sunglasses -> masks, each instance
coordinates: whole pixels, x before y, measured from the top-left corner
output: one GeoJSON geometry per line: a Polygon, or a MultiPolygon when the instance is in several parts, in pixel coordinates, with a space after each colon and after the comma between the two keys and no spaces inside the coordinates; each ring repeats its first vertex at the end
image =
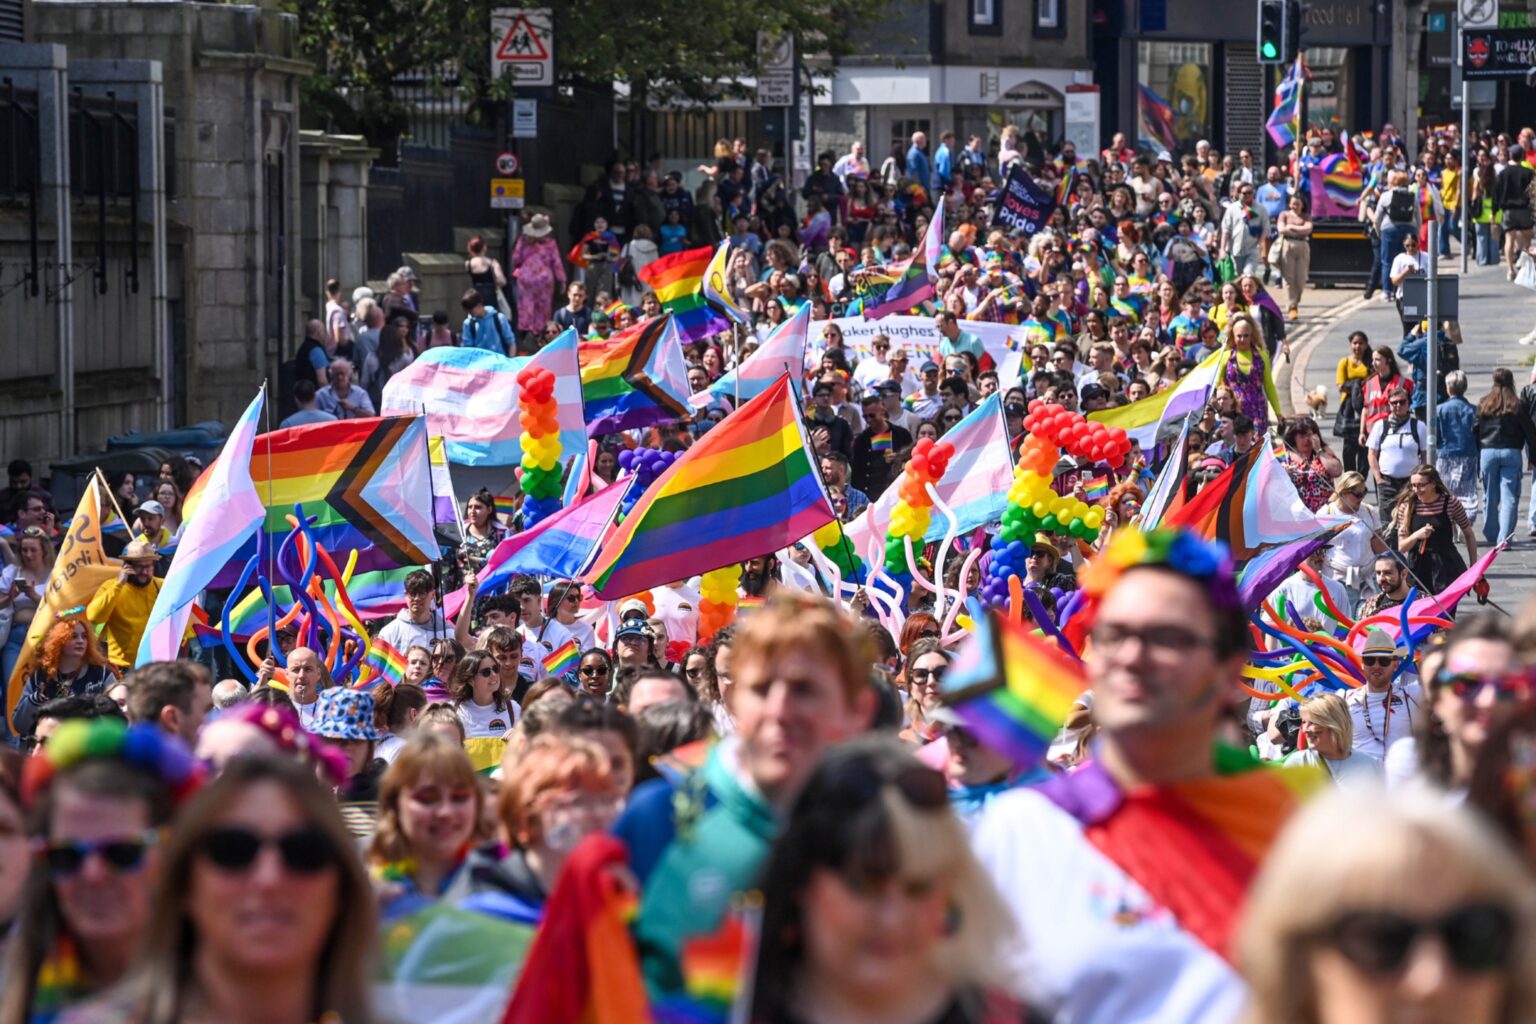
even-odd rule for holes
{"type": "Polygon", "coordinates": [[[1514,917],[1504,908],[1490,904],[1467,904],[1435,920],[1416,920],[1386,911],[1362,911],[1341,915],[1324,932],[1323,938],[1354,965],[1367,973],[1390,976],[1400,972],[1421,935],[1429,932],[1437,937],[1457,971],[1472,974],[1508,968],[1512,957],[1515,934],[1514,917]]]}
{"type": "Polygon", "coordinates": [[[200,853],[211,864],[222,871],[235,872],[249,870],[264,847],[276,845],[284,866],[289,872],[297,874],[314,874],[335,864],[339,855],[326,834],[317,828],[307,827],[296,829],[275,837],[265,837],[242,827],[224,827],[211,830],[203,838],[200,845],[200,853]]]}
{"type": "Polygon", "coordinates": [[[1440,685],[1449,688],[1456,697],[1464,701],[1472,701],[1487,687],[1493,687],[1496,699],[1501,703],[1524,700],[1531,695],[1532,680],[1529,674],[1512,673],[1496,676],[1487,676],[1475,673],[1454,673],[1442,671],[1436,675],[1436,682],[1440,685]]]}
{"type": "Polygon", "coordinates": [[[914,681],[930,680],[937,685],[942,681],[947,672],[947,666],[930,669],[910,668],[907,675],[914,681]]]}
{"type": "Polygon", "coordinates": [[[1397,665],[1398,659],[1394,656],[1363,656],[1362,663],[1367,666],[1373,666],[1380,667],[1397,665]]]}
{"type": "Polygon", "coordinates": [[[579,668],[579,674],[583,676],[590,677],[603,676],[609,674],[609,668],[605,665],[598,665],[594,666],[583,666],[579,668]]]}
{"type": "Polygon", "coordinates": [[[99,854],[108,867],[117,873],[131,873],[142,867],[148,847],[159,841],[158,831],[149,831],[136,838],[115,838],[91,841],[76,840],[50,844],[41,840],[34,844],[34,851],[46,864],[51,877],[55,879],[69,878],[79,872],[92,854],[99,854]]]}
{"type": "Polygon", "coordinates": [[[488,666],[482,668],[476,673],[477,677],[484,678],[489,678],[499,676],[499,670],[494,667],[488,666]]]}

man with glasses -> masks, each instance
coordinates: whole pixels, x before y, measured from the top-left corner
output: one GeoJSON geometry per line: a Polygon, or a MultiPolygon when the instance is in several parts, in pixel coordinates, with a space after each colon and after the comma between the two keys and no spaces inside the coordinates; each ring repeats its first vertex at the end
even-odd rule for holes
{"type": "Polygon", "coordinates": [[[1346,697],[1354,726],[1353,749],[1381,760],[1394,740],[1413,735],[1415,718],[1420,714],[1422,691],[1418,681],[1393,682],[1401,659],[1391,638],[1380,630],[1372,629],[1367,631],[1361,657],[1365,685],[1349,691],[1346,697]]]}
{"type": "Polygon", "coordinates": [[[1009,976],[1040,1013],[1085,1024],[1121,1024],[1126,1021],[1228,1021],[1237,1019],[1246,1002],[1245,986],[1229,960],[1230,944],[1251,875],[1296,802],[1279,779],[1243,751],[1217,745],[1251,641],[1227,548],[1178,531],[1162,530],[1113,542],[1095,582],[1096,600],[1078,614],[1089,614],[1091,640],[1084,666],[1093,697],[1094,757],[1072,774],[996,797],[983,813],[972,840],[979,859],[1015,916],[1021,939],[1007,951],[1009,976]],[[1218,824],[1221,808],[1236,805],[1252,812],[1242,854],[1218,824]]]}
{"type": "Polygon", "coordinates": [[[1229,205],[1223,215],[1218,229],[1217,246],[1217,259],[1230,258],[1236,275],[1251,274],[1257,276],[1261,268],[1261,240],[1269,236],[1270,220],[1264,209],[1255,203],[1256,188],[1249,183],[1238,186],[1236,201],[1229,205]]]}
{"type": "Polygon", "coordinates": [[[1409,395],[1402,388],[1394,388],[1388,395],[1389,415],[1373,426],[1367,441],[1368,457],[1372,477],[1376,482],[1380,508],[1390,508],[1416,466],[1422,462],[1425,452],[1419,421],[1411,415],[1409,395]]]}
{"type": "Polygon", "coordinates": [[[15,527],[15,532],[19,534],[28,527],[41,529],[51,538],[56,536],[56,517],[52,509],[50,499],[46,492],[30,488],[17,500],[15,527]]]}

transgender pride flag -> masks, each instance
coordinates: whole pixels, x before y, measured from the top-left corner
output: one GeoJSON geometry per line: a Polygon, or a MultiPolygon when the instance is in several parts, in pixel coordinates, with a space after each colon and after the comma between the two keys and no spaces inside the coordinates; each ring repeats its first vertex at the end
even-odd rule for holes
{"type": "Polygon", "coordinates": [[[694,408],[701,408],[716,400],[729,399],[736,407],[764,392],[782,376],[788,374],[794,387],[800,378],[800,368],[804,365],[810,318],[810,303],[800,306],[792,316],[774,329],[761,347],[737,368],[727,373],[705,390],[691,396],[690,403],[694,408]]]}
{"type": "MultiPolygon", "coordinates": [[[[504,587],[513,575],[521,573],[570,578],[578,576],[591,560],[613,519],[621,498],[631,485],[628,479],[612,484],[542,520],[534,527],[503,540],[487,560],[478,578],[478,593],[488,594],[504,587]]],[[[462,588],[445,597],[444,612],[451,619],[456,617],[467,599],[467,588],[462,588]]]]}
{"type": "Polygon", "coordinates": [[[563,462],[586,450],[586,433],[576,331],[568,329],[532,357],[512,358],[486,350],[446,346],[429,349],[386,383],[382,396],[380,415],[427,415],[429,433],[445,438],[449,462],[468,466],[508,466],[521,462],[517,374],[527,365],[550,370],[557,379],[554,390],[563,462]]]}
{"type": "Polygon", "coordinates": [[[170,568],[147,621],[136,660],[136,668],[153,661],[175,660],[186,634],[192,602],[255,533],[267,513],[263,501],[257,493],[250,474],[251,455],[265,398],[264,387],[240,417],[222,452],[202,481],[201,500],[186,524],[170,568]]]}
{"type": "MultiPolygon", "coordinates": [[[[1015,472],[999,393],[992,394],[943,437],[956,448],[943,478],[935,484],[935,491],[956,515],[962,533],[1001,519],[1015,472]]],[[[845,529],[859,557],[866,556],[872,530],[877,531],[882,547],[899,494],[900,477],[870,507],[845,529]]],[[[941,540],[949,528],[949,522],[935,507],[925,541],[941,540]]]]}

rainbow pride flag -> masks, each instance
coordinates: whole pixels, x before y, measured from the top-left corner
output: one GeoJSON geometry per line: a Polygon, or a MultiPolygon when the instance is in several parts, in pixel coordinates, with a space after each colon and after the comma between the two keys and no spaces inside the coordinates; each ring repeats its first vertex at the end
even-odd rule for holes
{"type": "MultiPolygon", "coordinates": [[[[588,434],[594,436],[681,419],[687,412],[690,392],[675,318],[664,314],[606,338],[581,340],[578,350],[582,394],[588,434]]],[[[565,450],[573,452],[580,449],[566,445],[565,450]]]]}
{"type": "Polygon", "coordinates": [[[994,613],[977,616],[972,638],[962,645],[943,683],[942,699],[953,706],[985,745],[1008,756],[1021,769],[1039,764],[1086,685],[1082,664],[1057,648],[1026,632],[1022,626],[994,613]]]}
{"type": "MultiPolygon", "coordinates": [[[[434,488],[425,416],[400,416],[331,421],[288,428],[257,436],[247,458],[255,492],[265,505],[264,528],[269,538],[279,545],[291,530],[287,520],[298,503],[313,521],[309,533],[342,566],[352,550],[358,551],[357,573],[428,564],[442,556],[435,533],[434,488]]],[[[254,535],[230,554],[229,560],[207,586],[215,589],[233,587],[257,544],[254,535]]],[[[217,467],[217,459],[192,486],[185,501],[187,520],[192,520],[217,467]]]]}
{"type": "Polygon", "coordinates": [[[542,659],[543,668],[547,676],[563,676],[580,661],[580,651],[575,639],[570,639],[565,644],[542,659]]]}
{"type": "Polygon", "coordinates": [[[583,582],[592,582],[599,598],[612,599],[785,548],[835,518],[804,434],[788,375],[744,405],[700,438],[655,481],[600,550],[583,582]]]}
{"type": "Polygon", "coordinates": [[[893,444],[891,431],[886,430],[872,434],[870,447],[872,452],[886,452],[892,450],[893,444]]]}
{"type": "Polygon", "coordinates": [[[1098,476],[1087,481],[1084,488],[1086,497],[1090,501],[1096,501],[1107,496],[1110,489],[1108,476],[1098,476]]]}
{"type": "Polygon", "coordinates": [[[936,293],[937,262],[943,249],[943,214],[944,204],[940,201],[928,226],[923,243],[906,263],[892,267],[896,280],[876,302],[864,302],[863,315],[867,320],[875,320],[888,315],[904,313],[933,298],[936,293]]]}
{"type": "Polygon", "coordinates": [[[499,495],[494,497],[494,510],[495,514],[499,515],[514,516],[518,511],[518,504],[516,498],[509,496],[499,495]]]}
{"type": "Polygon", "coordinates": [[[387,642],[375,636],[371,642],[369,651],[363,660],[358,682],[355,688],[364,688],[372,685],[380,679],[385,679],[392,685],[397,685],[403,680],[406,664],[404,655],[387,642]]]}
{"type": "Polygon", "coordinates": [[[679,336],[687,344],[731,329],[730,321],[715,311],[705,298],[703,287],[704,277],[715,251],[712,247],[705,246],[664,256],[648,264],[637,272],[640,281],[651,287],[665,310],[674,315],[679,336]]]}

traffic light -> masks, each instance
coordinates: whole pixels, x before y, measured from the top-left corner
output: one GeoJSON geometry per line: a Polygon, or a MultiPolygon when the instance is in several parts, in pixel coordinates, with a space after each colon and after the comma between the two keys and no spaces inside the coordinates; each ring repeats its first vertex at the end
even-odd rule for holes
{"type": "Polygon", "coordinates": [[[1285,45],[1283,59],[1286,64],[1294,63],[1301,50],[1301,40],[1304,18],[1304,4],[1299,0],[1287,0],[1284,17],[1285,45]]]}
{"type": "Polygon", "coordinates": [[[1287,14],[1290,4],[1289,0],[1258,0],[1257,25],[1257,61],[1261,64],[1282,64],[1287,62],[1286,51],[1288,40],[1287,14]]]}

